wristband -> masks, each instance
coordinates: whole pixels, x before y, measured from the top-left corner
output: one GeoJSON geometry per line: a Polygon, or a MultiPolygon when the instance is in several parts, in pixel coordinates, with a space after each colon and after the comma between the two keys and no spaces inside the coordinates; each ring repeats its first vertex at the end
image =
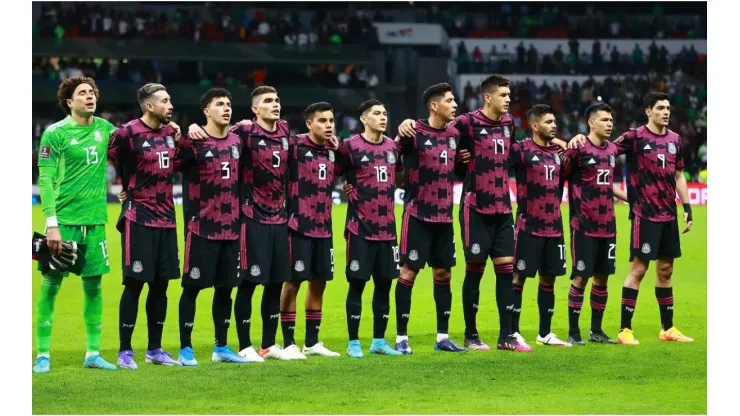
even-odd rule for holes
{"type": "Polygon", "coordinates": [[[58,228],[58,225],[57,216],[53,216],[46,219],[46,227],[49,228],[58,228]]]}

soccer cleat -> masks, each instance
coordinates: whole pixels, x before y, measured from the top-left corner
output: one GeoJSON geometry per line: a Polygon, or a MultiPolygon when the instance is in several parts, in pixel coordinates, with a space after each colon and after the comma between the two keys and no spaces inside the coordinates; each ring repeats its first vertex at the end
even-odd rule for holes
{"type": "MultiPolygon", "coordinates": [[[[569,334],[568,342],[572,345],[585,346],[586,344],[582,339],[581,335],[578,331],[578,333],[574,332],[569,334]]],[[[589,336],[589,341],[591,341],[591,336],[589,336]]]]}
{"type": "Polygon", "coordinates": [[[464,342],[465,347],[472,350],[487,351],[491,349],[489,345],[482,341],[478,336],[475,336],[470,338],[466,338],[464,342]]]}
{"type": "Polygon", "coordinates": [[[444,338],[444,339],[435,343],[434,348],[435,351],[459,352],[466,352],[468,349],[461,348],[455,344],[452,340],[448,338],[444,338]]]}
{"type": "Polygon", "coordinates": [[[405,355],[409,355],[412,354],[412,350],[408,342],[408,340],[403,340],[401,341],[396,343],[395,346],[395,350],[405,355]]]}
{"type": "Polygon", "coordinates": [[[532,352],[533,350],[528,344],[524,343],[520,343],[517,337],[512,334],[503,339],[498,341],[497,348],[499,350],[509,350],[517,352],[532,352]]]}
{"type": "Polygon", "coordinates": [[[369,349],[370,354],[376,354],[385,355],[396,356],[405,355],[401,352],[397,351],[390,346],[388,342],[384,339],[373,339],[371,343],[370,351],[369,349]]]}
{"type": "Polygon", "coordinates": [[[351,340],[348,345],[347,349],[347,353],[350,357],[355,358],[363,358],[364,354],[362,350],[361,345],[359,340],[351,340]]]}
{"type": "Polygon", "coordinates": [[[565,347],[571,347],[572,345],[559,339],[554,332],[551,332],[544,337],[538,335],[536,341],[538,345],[548,346],[565,347]]]}
{"type": "Polygon", "coordinates": [[[597,332],[590,331],[589,337],[588,340],[590,342],[606,344],[616,344],[617,342],[609,338],[603,331],[597,332]]]}
{"type": "Polygon", "coordinates": [[[313,346],[308,348],[304,345],[302,352],[305,356],[312,355],[331,357],[338,357],[342,355],[340,353],[334,352],[330,350],[325,347],[323,342],[319,342],[313,346]]]}
{"type": "Polygon", "coordinates": [[[674,326],[667,330],[666,331],[662,330],[660,331],[659,336],[660,340],[665,341],[673,341],[678,342],[689,343],[694,342],[694,339],[684,335],[674,326]]]}
{"type": "Polygon", "coordinates": [[[262,363],[266,361],[261,357],[254,348],[255,347],[250,346],[241,350],[238,355],[250,362],[257,362],[262,363]]]}
{"type": "Polygon", "coordinates": [[[151,364],[169,366],[181,366],[182,364],[178,361],[172,358],[172,356],[161,348],[158,349],[147,351],[145,357],[145,362],[151,364]]]}
{"type": "Polygon", "coordinates": [[[282,355],[283,359],[288,360],[307,360],[306,356],[302,353],[300,349],[296,344],[293,344],[288,347],[282,350],[282,355]]]}
{"type": "Polygon", "coordinates": [[[221,347],[214,347],[212,355],[212,362],[242,363],[249,363],[249,361],[241,357],[233,351],[227,346],[221,347]]]}
{"type": "Polygon", "coordinates": [[[179,353],[178,360],[183,366],[198,366],[198,363],[194,356],[193,348],[189,346],[188,347],[181,349],[179,353]]]}
{"type": "Polygon", "coordinates": [[[620,331],[618,335],[617,340],[619,344],[630,345],[639,345],[639,342],[634,336],[632,329],[625,328],[620,331]]]}
{"type": "Polygon", "coordinates": [[[516,339],[519,344],[524,346],[530,350],[533,350],[530,345],[529,345],[521,334],[517,332],[516,331],[513,335],[516,339]]]}
{"type": "Polygon", "coordinates": [[[85,358],[84,363],[84,368],[98,369],[111,370],[117,370],[118,367],[106,361],[98,354],[85,358]]]}
{"type": "Polygon", "coordinates": [[[36,358],[35,363],[33,369],[33,373],[42,374],[49,373],[50,369],[50,358],[47,356],[40,356],[36,358]]]}
{"type": "Polygon", "coordinates": [[[284,351],[280,345],[276,344],[266,349],[260,348],[259,355],[264,359],[271,359],[287,360],[291,359],[284,355],[284,351]]]}
{"type": "Polygon", "coordinates": [[[125,350],[119,352],[117,363],[118,366],[125,369],[138,369],[138,365],[133,359],[134,352],[131,350],[125,350]]]}

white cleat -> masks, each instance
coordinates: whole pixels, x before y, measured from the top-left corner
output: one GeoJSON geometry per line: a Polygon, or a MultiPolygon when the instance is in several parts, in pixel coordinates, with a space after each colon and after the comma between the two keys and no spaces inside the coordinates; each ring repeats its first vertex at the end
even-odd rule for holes
{"type": "Polygon", "coordinates": [[[516,339],[519,344],[526,346],[530,348],[531,348],[524,338],[520,333],[516,332],[513,335],[516,339]]]}
{"type": "Polygon", "coordinates": [[[301,351],[297,345],[293,344],[282,350],[282,355],[283,359],[288,360],[306,360],[307,358],[301,351]]]}
{"type": "Polygon", "coordinates": [[[241,350],[238,354],[240,357],[252,362],[261,363],[266,361],[261,357],[252,346],[246,348],[241,350]]]}
{"type": "Polygon", "coordinates": [[[280,345],[276,344],[266,349],[260,348],[259,354],[262,358],[266,360],[268,359],[289,360],[284,354],[283,348],[280,345]]]}
{"type": "Polygon", "coordinates": [[[537,344],[540,345],[550,346],[563,347],[569,347],[573,346],[570,343],[560,340],[555,333],[551,332],[544,337],[537,336],[537,344]]]}
{"type": "Polygon", "coordinates": [[[319,342],[313,346],[309,348],[304,346],[302,351],[304,355],[308,356],[309,355],[313,355],[331,357],[338,357],[342,355],[340,353],[334,352],[330,350],[325,347],[323,342],[319,342]]]}

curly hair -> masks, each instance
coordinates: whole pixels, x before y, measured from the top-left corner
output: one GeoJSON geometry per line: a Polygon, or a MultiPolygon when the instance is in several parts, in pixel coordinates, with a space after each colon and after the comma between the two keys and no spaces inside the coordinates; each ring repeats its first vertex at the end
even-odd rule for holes
{"type": "Polygon", "coordinates": [[[99,99],[100,95],[99,90],[94,80],[89,77],[71,77],[64,80],[59,86],[57,95],[58,97],[58,105],[67,115],[71,114],[71,110],[65,101],[72,99],[74,92],[79,85],[87,83],[93,88],[96,98],[99,99]]]}

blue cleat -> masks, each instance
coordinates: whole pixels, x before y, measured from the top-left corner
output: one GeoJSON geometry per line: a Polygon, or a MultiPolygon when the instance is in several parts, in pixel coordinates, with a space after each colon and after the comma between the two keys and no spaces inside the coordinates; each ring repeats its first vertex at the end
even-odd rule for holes
{"type": "Polygon", "coordinates": [[[198,363],[194,356],[193,348],[189,346],[180,350],[178,360],[183,366],[198,366],[198,363]]]}
{"type": "Polygon", "coordinates": [[[117,370],[118,367],[106,361],[98,354],[85,358],[84,363],[84,368],[98,369],[111,370],[117,370]]]}
{"type": "Polygon", "coordinates": [[[360,341],[358,340],[353,340],[348,343],[347,353],[350,357],[355,358],[363,358],[364,356],[361,346],[360,341]]]}
{"type": "Polygon", "coordinates": [[[212,355],[212,362],[217,362],[240,363],[250,363],[251,361],[241,357],[227,346],[222,347],[214,347],[212,355]]]}
{"type": "Polygon", "coordinates": [[[401,341],[396,343],[395,346],[395,351],[396,351],[403,353],[401,354],[408,355],[412,354],[412,350],[408,342],[408,340],[403,340],[401,341]]]}
{"type": "Polygon", "coordinates": [[[454,343],[450,338],[446,338],[441,341],[435,343],[434,348],[435,351],[460,352],[466,352],[468,349],[461,348],[454,343]]]}
{"type": "Polygon", "coordinates": [[[404,355],[402,352],[394,350],[385,339],[373,339],[371,345],[370,350],[370,354],[375,354],[397,356],[404,355]]]}
{"type": "Polygon", "coordinates": [[[49,373],[50,369],[50,358],[47,356],[40,356],[36,358],[35,364],[33,368],[33,373],[40,374],[44,374],[49,373]]]}

